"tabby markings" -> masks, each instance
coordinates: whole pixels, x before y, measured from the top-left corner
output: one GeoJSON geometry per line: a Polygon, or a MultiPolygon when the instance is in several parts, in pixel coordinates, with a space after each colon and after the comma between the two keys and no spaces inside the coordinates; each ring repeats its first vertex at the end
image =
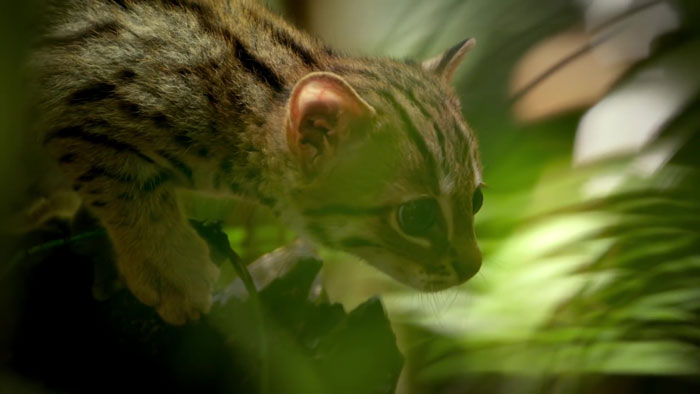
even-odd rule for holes
{"type": "Polygon", "coordinates": [[[428,170],[428,174],[431,188],[434,194],[439,195],[439,184],[435,159],[429,150],[426,143],[415,125],[411,120],[410,116],[407,110],[395,99],[393,95],[385,91],[380,91],[380,94],[392,105],[399,115],[402,121],[405,131],[408,135],[409,138],[416,147],[421,155],[428,170]]]}
{"type": "Polygon", "coordinates": [[[173,137],[173,141],[177,144],[186,149],[188,149],[193,145],[194,141],[191,137],[185,134],[178,133],[173,137]]]}
{"type": "MultiPolygon", "coordinates": [[[[378,93],[387,101],[390,103],[401,119],[405,130],[408,135],[409,139],[416,147],[423,158],[429,173],[432,191],[437,195],[440,189],[437,169],[435,159],[429,150],[427,145],[423,137],[413,122],[407,110],[397,101],[392,92],[382,89],[377,89],[378,93]]],[[[341,65],[336,65],[330,68],[335,72],[356,73],[381,83],[385,81],[378,77],[373,70],[362,68],[348,68],[341,65]]],[[[432,119],[429,113],[420,103],[416,98],[412,91],[404,88],[401,83],[398,87],[391,86],[406,96],[410,103],[416,106],[424,117],[428,119],[432,119]]],[[[445,152],[444,135],[441,129],[434,124],[441,152],[445,158],[445,152]]],[[[423,86],[426,86],[413,78],[410,81],[423,86]]],[[[450,164],[443,161],[442,168],[448,168],[450,164]]]]}
{"type": "Polygon", "coordinates": [[[63,154],[59,159],[59,162],[65,164],[74,162],[77,157],[77,155],[73,153],[63,154]]]}
{"type": "Polygon", "coordinates": [[[108,147],[120,152],[129,152],[149,163],[155,163],[152,159],[140,152],[135,146],[112,138],[105,135],[90,133],[77,126],[72,126],[70,127],[62,128],[47,135],[44,144],[47,144],[56,139],[76,139],[96,145],[108,147]]]}
{"type": "Polygon", "coordinates": [[[182,173],[187,179],[191,184],[193,181],[193,172],[191,168],[181,160],[170,153],[164,150],[158,150],[157,153],[162,157],[169,162],[171,166],[182,173]]]}
{"type": "Polygon", "coordinates": [[[132,70],[130,69],[126,69],[119,73],[118,78],[119,79],[124,82],[129,82],[133,81],[136,77],[136,73],[132,70]]]}
{"type": "Polygon", "coordinates": [[[118,174],[108,170],[104,167],[100,166],[94,166],[86,172],[77,178],[77,181],[82,182],[90,182],[98,178],[102,177],[117,181],[123,183],[131,183],[135,181],[135,179],[133,176],[126,174],[118,174]]]}
{"type": "Polygon", "coordinates": [[[450,164],[447,159],[445,144],[445,135],[437,123],[438,122],[433,122],[433,127],[437,138],[441,153],[442,157],[442,168],[444,173],[446,174],[450,172],[450,164]]]}
{"type": "Polygon", "coordinates": [[[154,114],[151,116],[151,120],[155,123],[156,126],[163,129],[167,129],[172,128],[172,125],[165,114],[159,112],[159,113],[154,114]]]}
{"type": "Polygon", "coordinates": [[[113,84],[100,82],[79,90],[71,94],[68,99],[69,103],[73,105],[77,105],[104,100],[115,96],[115,92],[116,86],[113,84]]]}
{"type": "Polygon", "coordinates": [[[120,100],[118,105],[120,109],[134,118],[139,118],[142,116],[142,112],[141,108],[138,104],[128,101],[124,100],[120,100]]]}
{"type": "Polygon", "coordinates": [[[281,78],[276,74],[272,68],[258,59],[228,30],[222,26],[214,24],[213,11],[205,5],[183,0],[159,0],[163,6],[183,9],[191,12],[196,15],[200,26],[207,33],[218,36],[231,45],[235,56],[246,70],[268,85],[278,93],[282,92],[284,88],[284,84],[281,78]]]}
{"type": "Polygon", "coordinates": [[[294,37],[284,30],[283,27],[276,25],[271,21],[258,14],[253,10],[247,7],[243,9],[258,23],[265,27],[270,32],[273,39],[280,45],[291,50],[306,66],[314,68],[318,66],[317,60],[315,59],[310,50],[304,47],[294,39],[294,37]]]}
{"type": "Polygon", "coordinates": [[[130,10],[129,9],[128,5],[127,5],[125,0],[107,0],[109,1],[113,3],[114,3],[121,8],[126,11],[130,10]]]}
{"type": "MultiPolygon", "coordinates": [[[[439,126],[435,120],[432,123],[436,136],[442,157],[441,164],[444,173],[449,173],[450,165],[447,160],[446,153],[445,142],[445,138],[444,133],[439,126]]],[[[433,118],[426,108],[425,108],[417,98],[412,90],[406,89],[406,94],[411,102],[421,113],[426,119],[433,119],[433,118]]]]}
{"type": "Polygon", "coordinates": [[[250,73],[257,77],[261,81],[271,87],[275,92],[280,93],[284,90],[284,85],[281,79],[270,67],[259,60],[252,54],[248,50],[241,42],[237,41],[234,44],[234,52],[235,56],[240,62],[243,67],[250,73]]]}
{"type": "MultiPolygon", "coordinates": [[[[161,172],[144,181],[139,185],[138,192],[145,193],[150,193],[160,188],[164,184],[170,180],[170,175],[166,172],[161,172]]],[[[124,201],[134,201],[137,196],[134,190],[129,190],[131,191],[123,192],[117,195],[117,199],[124,201]]]]}
{"type": "Polygon", "coordinates": [[[308,50],[297,43],[292,37],[278,29],[273,30],[273,38],[279,43],[284,46],[288,48],[298,57],[299,57],[304,64],[310,67],[317,67],[317,61],[308,50]]]}
{"type": "Polygon", "coordinates": [[[168,181],[170,180],[170,176],[167,172],[162,172],[145,181],[141,184],[140,189],[142,192],[149,193],[157,189],[168,181]]]}

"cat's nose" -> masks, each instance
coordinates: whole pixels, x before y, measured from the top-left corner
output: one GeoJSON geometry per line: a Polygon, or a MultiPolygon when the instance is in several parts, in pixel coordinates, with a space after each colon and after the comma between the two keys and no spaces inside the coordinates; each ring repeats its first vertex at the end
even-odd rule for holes
{"type": "Polygon", "coordinates": [[[451,264],[457,276],[460,283],[464,282],[474,276],[480,269],[482,261],[482,256],[478,246],[474,245],[466,249],[459,250],[457,253],[453,253],[453,258],[451,264]]]}

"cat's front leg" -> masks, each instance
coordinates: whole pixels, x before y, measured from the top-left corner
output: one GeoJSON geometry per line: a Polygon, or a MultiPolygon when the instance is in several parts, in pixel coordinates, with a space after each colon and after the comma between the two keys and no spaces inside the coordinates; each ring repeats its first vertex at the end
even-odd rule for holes
{"type": "Polygon", "coordinates": [[[155,307],[163,319],[175,325],[199,318],[200,314],[208,312],[212,302],[211,293],[214,283],[218,277],[218,268],[210,262],[208,247],[183,218],[178,207],[172,187],[165,187],[150,195],[142,196],[107,212],[101,214],[114,245],[118,268],[132,292],[144,303],[155,307]]]}
{"type": "Polygon", "coordinates": [[[177,325],[196,318],[209,310],[211,303],[211,292],[218,275],[218,268],[210,261],[208,247],[185,220],[179,209],[174,190],[173,177],[144,155],[114,150],[115,144],[104,146],[94,142],[103,142],[96,137],[87,138],[80,133],[76,138],[73,133],[64,138],[55,137],[47,139],[49,148],[55,154],[63,170],[72,178],[75,190],[80,194],[84,202],[100,220],[109,233],[116,256],[116,263],[128,287],[139,300],[148,305],[154,306],[163,319],[177,325]]]}

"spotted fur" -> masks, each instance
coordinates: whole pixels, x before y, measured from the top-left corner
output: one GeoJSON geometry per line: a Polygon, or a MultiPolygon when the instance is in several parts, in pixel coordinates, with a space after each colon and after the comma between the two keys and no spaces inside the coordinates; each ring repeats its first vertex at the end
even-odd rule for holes
{"type": "Polygon", "coordinates": [[[32,61],[38,87],[37,104],[43,117],[39,120],[42,143],[72,181],[84,202],[105,225],[114,245],[118,266],[131,290],[144,303],[155,306],[167,321],[178,323],[198,317],[211,303],[210,291],[219,271],[209,260],[207,247],[184,220],[173,194],[177,188],[219,192],[255,200],[270,207],[300,233],[329,246],[356,253],[399,280],[424,290],[435,290],[457,284],[475,273],[481,262],[473,231],[472,195],[481,182],[478,147],[473,133],[463,120],[458,99],[448,83],[465,49],[463,43],[424,65],[374,58],[356,58],[341,56],[252,1],[200,0],[68,0],[53,8],[44,34],[32,61]],[[284,129],[288,127],[290,99],[302,78],[315,75],[337,78],[357,95],[373,114],[318,172],[310,175],[291,151],[284,129]],[[441,210],[440,228],[427,237],[410,237],[403,232],[395,214],[398,206],[422,195],[437,199],[441,210]]]}

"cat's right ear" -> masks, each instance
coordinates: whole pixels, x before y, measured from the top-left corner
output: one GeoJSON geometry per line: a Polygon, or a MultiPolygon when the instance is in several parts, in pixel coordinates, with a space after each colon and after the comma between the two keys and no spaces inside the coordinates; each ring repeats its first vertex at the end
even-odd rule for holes
{"type": "Polygon", "coordinates": [[[471,51],[476,45],[476,39],[472,38],[468,38],[439,55],[427,60],[422,63],[422,68],[426,71],[440,77],[450,84],[458,67],[461,63],[467,53],[471,51]]]}
{"type": "Polygon", "coordinates": [[[342,78],[336,74],[325,72],[315,72],[309,74],[300,80],[293,89],[288,106],[286,124],[286,133],[287,143],[291,153],[300,163],[305,172],[314,173],[324,161],[334,155],[338,147],[350,137],[354,127],[371,118],[375,113],[374,108],[361,98],[355,90],[342,78]]]}

